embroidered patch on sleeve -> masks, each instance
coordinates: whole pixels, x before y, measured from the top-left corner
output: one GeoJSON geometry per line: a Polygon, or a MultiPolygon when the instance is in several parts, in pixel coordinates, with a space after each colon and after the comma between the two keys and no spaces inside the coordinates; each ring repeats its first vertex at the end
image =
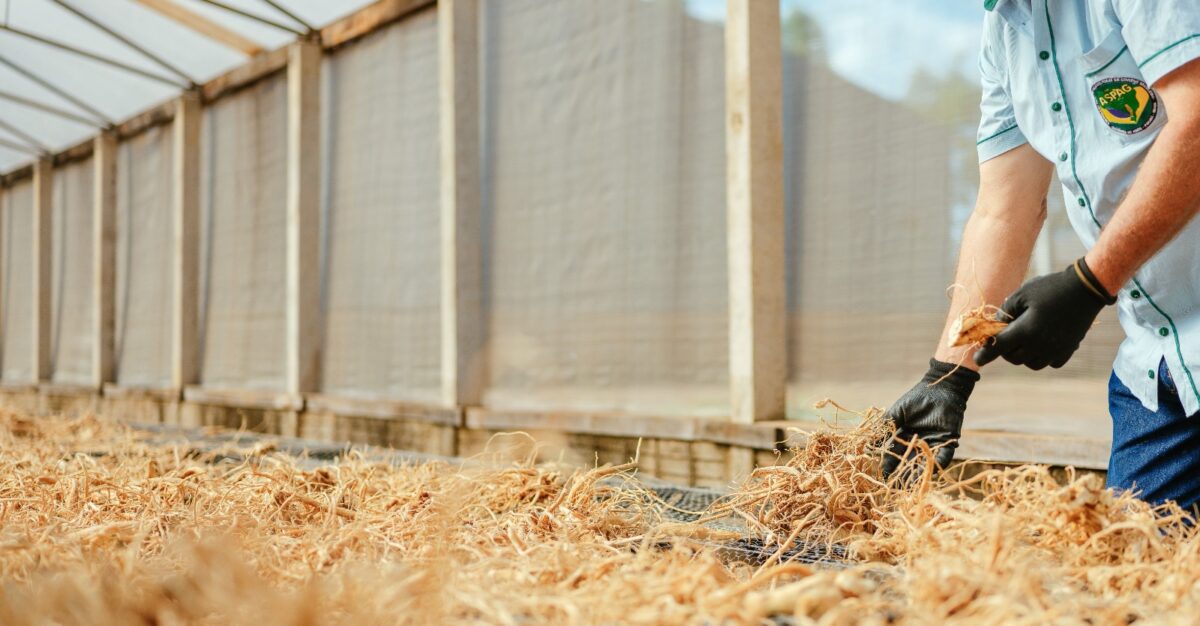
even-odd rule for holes
{"type": "Polygon", "coordinates": [[[1156,94],[1141,80],[1129,77],[1116,77],[1101,80],[1092,85],[1092,90],[1099,112],[1106,123],[1114,129],[1125,134],[1135,134],[1148,128],[1156,117],[1158,110],[1158,100],[1156,94]]]}

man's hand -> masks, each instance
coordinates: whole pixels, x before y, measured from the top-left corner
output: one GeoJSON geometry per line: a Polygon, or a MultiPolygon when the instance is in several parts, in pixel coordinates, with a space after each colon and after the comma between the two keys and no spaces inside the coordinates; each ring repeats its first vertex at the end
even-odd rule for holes
{"type": "Polygon", "coordinates": [[[1012,320],[1008,327],[975,353],[975,363],[982,366],[1000,357],[1016,365],[1024,365],[1034,370],[1040,370],[1048,366],[1059,368],[1066,364],[1077,349],[1099,313],[1105,306],[1116,301],[1094,277],[1084,260],[1081,259],[1062,272],[1035,278],[1027,282],[1006,299],[997,318],[1004,320],[1012,320]]]}
{"type": "Polygon", "coordinates": [[[934,448],[935,460],[939,467],[945,468],[952,459],[960,435],[968,398],[980,376],[977,372],[931,358],[929,369],[922,380],[890,407],[884,416],[895,422],[897,429],[889,451],[883,459],[882,469],[885,478],[895,472],[914,437],[921,439],[934,448]]]}

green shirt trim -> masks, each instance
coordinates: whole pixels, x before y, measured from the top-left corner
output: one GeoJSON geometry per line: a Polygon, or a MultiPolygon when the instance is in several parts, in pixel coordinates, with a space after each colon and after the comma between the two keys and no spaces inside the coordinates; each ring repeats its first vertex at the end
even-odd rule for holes
{"type": "MultiPolygon", "coordinates": [[[[1048,1],[1045,5],[1045,12],[1050,42],[1050,48],[1057,78],[1071,134],[1071,153],[1070,158],[1072,175],[1079,188],[1093,222],[1098,229],[1102,228],[1093,211],[1088,194],[1077,174],[1076,163],[1076,145],[1075,130],[1067,99],[1060,69],[1057,60],[1055,39],[1048,1]]],[[[1200,399],[1200,392],[1192,374],[1184,359],[1177,329],[1173,319],[1155,303],[1144,287],[1134,278],[1134,283],[1154,309],[1167,320],[1168,325],[1172,328],[1177,355],[1189,381],[1193,394],[1200,399]]],[[[1170,45],[1151,56],[1141,63],[1139,67],[1149,62],[1162,53],[1190,39],[1200,38],[1200,33],[1185,38],[1170,45]]]]}
{"type": "Polygon", "coordinates": [[[1105,70],[1120,58],[1124,54],[1128,51],[1128,46],[1123,46],[1113,58],[1099,68],[1085,75],[1089,78],[1105,70]]]}
{"type": "Polygon", "coordinates": [[[982,144],[1001,135],[1011,131],[1018,128],[1018,125],[1014,124],[997,132],[976,142],[977,146],[982,144]]]}
{"type": "Polygon", "coordinates": [[[1183,38],[1171,44],[1156,52],[1137,65],[1140,69],[1152,61],[1159,56],[1175,47],[1193,39],[1200,38],[1200,32],[1183,38]]]}
{"type": "Polygon", "coordinates": [[[984,9],[989,11],[993,10],[999,0],[984,0],[983,5],[984,9]]]}

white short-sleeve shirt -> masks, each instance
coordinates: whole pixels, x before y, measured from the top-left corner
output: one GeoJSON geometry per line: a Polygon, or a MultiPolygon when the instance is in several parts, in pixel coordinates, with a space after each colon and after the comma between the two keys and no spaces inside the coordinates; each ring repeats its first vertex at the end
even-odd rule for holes
{"type": "MultiPolygon", "coordinates": [[[[1072,226],[1086,246],[1091,248],[1134,181],[1137,169],[1167,120],[1167,112],[1153,88],[1157,80],[1200,55],[1200,0],[985,0],[986,13],[980,63],[983,89],[978,144],[981,163],[1025,143],[1055,164],[1067,201],[1067,209],[1072,226]]],[[[1117,376],[1150,409],[1157,410],[1157,364],[1165,358],[1188,415],[1200,410],[1200,221],[1194,219],[1119,290],[1117,307],[1125,337],[1113,368],[1117,376]]]]}

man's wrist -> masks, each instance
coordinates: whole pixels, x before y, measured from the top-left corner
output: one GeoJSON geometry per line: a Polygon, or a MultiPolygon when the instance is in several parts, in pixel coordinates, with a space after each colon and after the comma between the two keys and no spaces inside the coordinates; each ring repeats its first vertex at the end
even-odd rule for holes
{"type": "Polygon", "coordinates": [[[1110,305],[1116,303],[1116,298],[1114,294],[1116,290],[1108,288],[1104,282],[1099,279],[1090,266],[1085,257],[1081,257],[1070,268],[1087,290],[1101,302],[1106,305],[1110,305]]]}
{"type": "Polygon", "coordinates": [[[1116,294],[1125,283],[1132,278],[1132,274],[1127,275],[1117,268],[1113,267],[1103,258],[1093,250],[1077,261],[1090,275],[1095,285],[1100,288],[1111,298],[1116,294]]]}

